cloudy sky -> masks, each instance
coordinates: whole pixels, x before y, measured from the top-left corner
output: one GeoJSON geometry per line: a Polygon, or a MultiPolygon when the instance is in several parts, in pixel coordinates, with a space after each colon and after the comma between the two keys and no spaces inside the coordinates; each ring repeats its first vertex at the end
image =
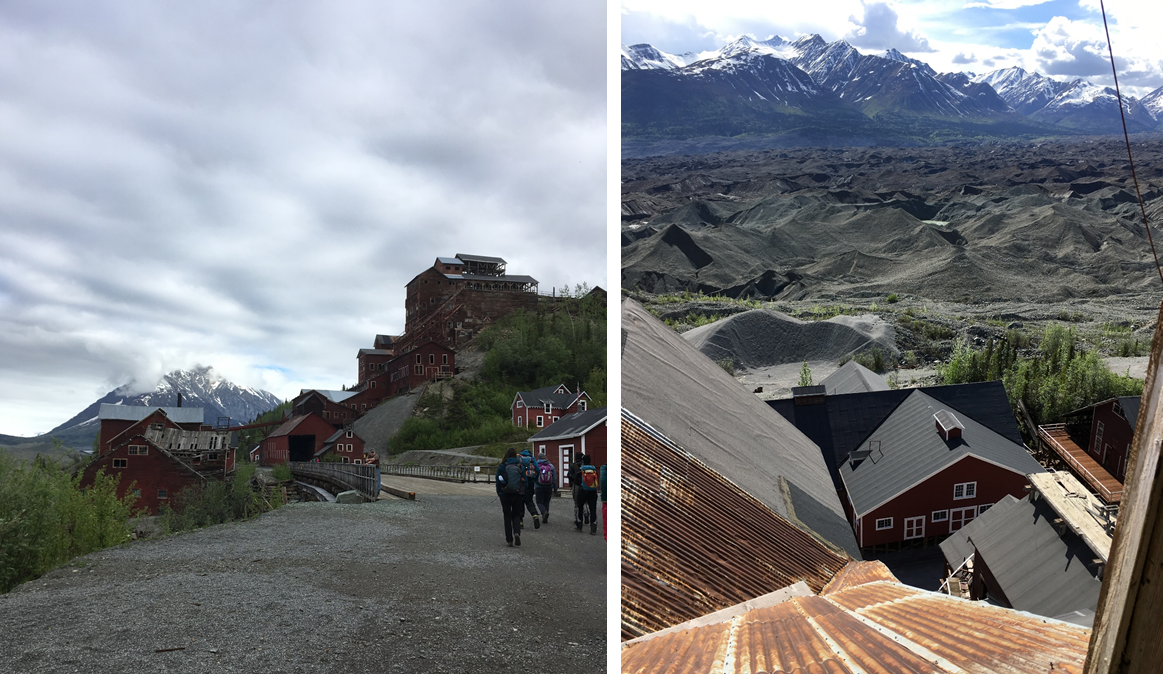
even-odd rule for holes
{"type": "MultiPolygon", "coordinates": [[[[928,63],[939,72],[964,71],[983,73],[1015,65],[1061,79],[1078,77],[1110,87],[1113,82],[1098,0],[811,0],[807,2],[747,2],[692,0],[622,0],[621,40],[626,44],[647,42],[669,53],[714,50],[746,33],[761,40],[775,34],[791,39],[816,32],[828,41],[843,39],[865,54],[893,48],[928,63]]],[[[1105,4],[1122,93],[1142,96],[1161,85],[1162,3],[1150,0],[1112,0],[1105,4]]]]}
{"type": "Polygon", "coordinates": [[[378,333],[400,333],[404,327],[404,285],[438,256],[463,252],[504,257],[511,273],[537,277],[543,292],[584,282],[607,287],[605,231],[606,120],[605,49],[606,8],[601,3],[489,2],[422,3],[382,2],[56,0],[0,3],[0,293],[0,434],[45,433],[115,386],[130,382],[150,390],[164,372],[207,363],[230,380],[290,398],[302,387],[337,387],[355,380],[355,354],[378,333]]]}

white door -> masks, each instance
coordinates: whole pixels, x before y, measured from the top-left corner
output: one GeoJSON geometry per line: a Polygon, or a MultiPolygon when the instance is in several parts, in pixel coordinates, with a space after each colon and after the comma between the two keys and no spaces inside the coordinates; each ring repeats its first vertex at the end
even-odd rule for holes
{"type": "Polygon", "coordinates": [[[924,537],[925,516],[904,518],[905,535],[904,539],[908,540],[924,537]]]}
{"type": "Polygon", "coordinates": [[[572,454],[573,456],[573,445],[559,446],[559,464],[560,478],[559,485],[562,487],[568,487],[570,483],[568,479],[572,454]]]}

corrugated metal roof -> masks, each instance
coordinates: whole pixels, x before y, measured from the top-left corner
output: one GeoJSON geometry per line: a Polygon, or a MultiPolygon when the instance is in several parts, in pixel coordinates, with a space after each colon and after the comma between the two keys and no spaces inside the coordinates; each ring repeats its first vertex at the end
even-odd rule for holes
{"type": "Polygon", "coordinates": [[[855,467],[845,462],[839,471],[856,514],[863,515],[944,468],[972,455],[1013,470],[1021,474],[1039,473],[1045,471],[1021,445],[1016,444],[969,417],[962,420],[964,427],[961,438],[946,442],[934,426],[934,414],[945,406],[920,390],[915,390],[866,438],[881,450],[855,467]]]}
{"type": "Polygon", "coordinates": [[[743,612],[720,622],[625,643],[620,657],[623,673],[861,673],[947,673],[956,671],[1010,673],[1081,672],[1091,631],[1068,623],[912,588],[895,581],[888,571],[876,574],[871,566],[856,575],[889,576],[815,597],[800,597],[743,612]]]}
{"type": "Polygon", "coordinates": [[[778,514],[800,522],[827,541],[856,557],[859,549],[818,446],[698,350],[632,300],[623,301],[622,392],[623,406],[778,514]]]}
{"type": "Polygon", "coordinates": [[[622,634],[628,638],[663,629],[804,580],[813,591],[819,591],[847,560],[687,453],[626,411],[622,415],[621,491],[622,527],[622,634]]]}
{"type": "Polygon", "coordinates": [[[310,415],[315,415],[311,413],[293,417],[287,420],[283,423],[275,430],[268,435],[268,438],[288,435],[305,419],[310,415]]]}
{"type": "Polygon", "coordinates": [[[606,420],[606,408],[598,408],[591,410],[573,413],[562,417],[557,421],[544,428],[529,438],[529,442],[557,440],[581,436],[606,420]]]}
{"type": "Polygon", "coordinates": [[[1095,577],[1090,562],[1097,556],[1085,542],[1067,528],[1061,536],[1052,521],[1058,516],[1045,499],[1035,502],[1013,500],[996,504],[971,525],[990,514],[994,516],[990,528],[979,529],[969,538],[977,551],[976,564],[985,563],[1012,607],[1021,610],[1052,617],[1079,610],[1095,610],[1099,597],[1101,581],[1095,577]]]}
{"type": "Polygon", "coordinates": [[[200,407],[152,406],[135,406],[119,405],[102,403],[99,407],[99,419],[139,421],[161,408],[171,421],[177,424],[204,423],[204,409],[200,407]]]}
{"type": "Polygon", "coordinates": [[[313,392],[317,392],[326,398],[334,402],[338,403],[343,401],[360,393],[354,390],[345,390],[337,391],[333,390],[311,389],[301,389],[300,396],[313,392]]]}
{"type": "Polygon", "coordinates": [[[503,265],[507,263],[505,260],[497,257],[483,256],[468,254],[457,253],[456,257],[462,261],[469,262],[467,261],[490,263],[503,265]]]}
{"type": "Polygon", "coordinates": [[[842,365],[839,369],[818,383],[826,388],[826,393],[830,395],[859,392],[882,391],[888,391],[890,388],[885,378],[856,362],[851,360],[842,365]]]}
{"type": "Polygon", "coordinates": [[[875,581],[898,581],[885,564],[876,560],[869,561],[854,561],[847,564],[829,583],[820,593],[829,594],[860,585],[875,581]]]}

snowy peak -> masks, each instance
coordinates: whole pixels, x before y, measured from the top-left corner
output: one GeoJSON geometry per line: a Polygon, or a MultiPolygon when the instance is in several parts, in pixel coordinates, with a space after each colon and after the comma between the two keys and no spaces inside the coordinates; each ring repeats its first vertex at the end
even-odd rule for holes
{"type": "Polygon", "coordinates": [[[1029,73],[1017,66],[998,70],[972,78],[973,82],[989,84],[1014,110],[1026,116],[1044,108],[1070,85],[1036,73],[1029,73]]]}
{"type": "Polygon", "coordinates": [[[1152,118],[1159,123],[1162,121],[1162,87],[1159,87],[1141,100],[1141,104],[1152,118]]]}
{"type": "Polygon", "coordinates": [[[662,52],[649,44],[638,44],[629,46],[621,45],[621,70],[671,70],[683,67],[689,63],[683,57],[662,52]]]}

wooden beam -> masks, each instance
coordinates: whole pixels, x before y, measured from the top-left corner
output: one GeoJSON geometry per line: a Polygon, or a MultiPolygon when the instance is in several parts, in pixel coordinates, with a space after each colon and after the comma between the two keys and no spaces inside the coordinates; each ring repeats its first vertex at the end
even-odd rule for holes
{"type": "Polygon", "coordinates": [[[1162,315],[1160,309],[1135,432],[1128,462],[1129,467],[1121,509],[1115,529],[1109,562],[1102,585],[1094,626],[1084,670],[1089,673],[1162,673],[1162,521],[1162,379],[1160,368],[1162,353],[1162,315]]]}

